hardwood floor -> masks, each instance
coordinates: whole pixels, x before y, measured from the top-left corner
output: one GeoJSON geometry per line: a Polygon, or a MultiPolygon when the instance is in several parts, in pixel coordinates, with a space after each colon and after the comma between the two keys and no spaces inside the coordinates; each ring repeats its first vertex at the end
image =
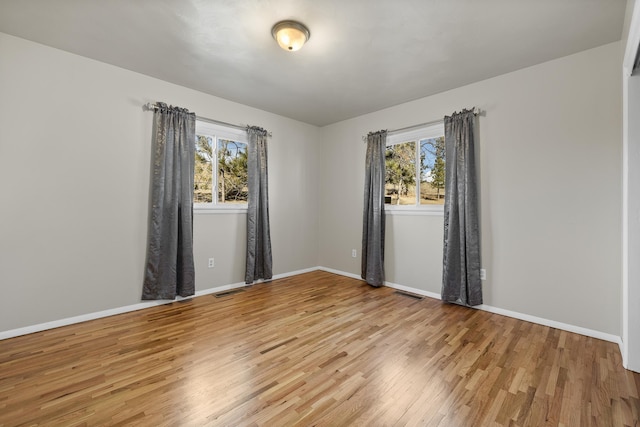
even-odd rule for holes
{"type": "Polygon", "coordinates": [[[360,281],[324,272],[314,272],[254,286],[223,297],[208,296],[0,341],[0,426],[40,425],[241,426],[315,426],[638,426],[640,375],[622,369],[618,345],[482,311],[446,304],[427,298],[419,300],[395,293],[391,288],[371,288],[360,281]]]}

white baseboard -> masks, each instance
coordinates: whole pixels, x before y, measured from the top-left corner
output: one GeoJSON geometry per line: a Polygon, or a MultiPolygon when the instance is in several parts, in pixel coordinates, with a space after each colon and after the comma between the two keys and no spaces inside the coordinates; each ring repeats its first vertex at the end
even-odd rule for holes
{"type": "Polygon", "coordinates": [[[621,337],[611,334],[595,330],[569,324],[517,312],[483,304],[473,308],[522,320],[571,332],[611,342],[615,343],[621,346],[622,342],[621,337]]]}
{"type": "Polygon", "coordinates": [[[289,277],[302,274],[311,272],[319,270],[321,268],[316,266],[317,267],[313,267],[305,269],[298,270],[286,273],[274,275],[272,279],[273,280],[289,277]]]}
{"type": "MultiPolygon", "coordinates": [[[[139,310],[173,302],[175,300],[161,300],[157,301],[147,301],[135,304],[72,317],[5,331],[0,331],[0,340],[42,331],[87,321],[139,310]]],[[[590,329],[551,320],[487,305],[481,305],[473,308],[555,328],[616,343],[623,349],[623,343],[621,337],[614,335],[590,329]]],[[[274,275],[272,280],[293,276],[319,270],[352,278],[362,280],[359,275],[320,266],[274,275]]],[[[440,294],[389,282],[385,282],[386,286],[396,289],[440,300],[440,294]]],[[[246,286],[245,282],[241,282],[198,291],[193,297],[216,293],[246,286]]],[[[175,301],[188,299],[192,297],[181,298],[177,297],[175,301]]]]}
{"type": "MultiPolygon", "coordinates": [[[[176,301],[180,301],[200,296],[217,293],[246,286],[245,282],[240,282],[197,291],[193,296],[185,297],[178,297],[174,300],[145,301],[140,303],[71,317],[15,329],[4,331],[0,331],[0,340],[1,340],[60,327],[115,315],[144,309],[170,303],[176,301]]],[[[294,271],[273,276],[272,280],[278,279],[318,270],[318,266],[307,269],[294,271]]],[[[263,281],[258,281],[255,283],[260,283],[263,281]]]]}
{"type": "Polygon", "coordinates": [[[196,292],[193,296],[183,297],[178,296],[173,300],[168,300],[146,301],[135,304],[81,315],[24,327],[5,331],[0,331],[0,340],[11,338],[19,336],[83,322],[125,313],[135,311],[179,301],[187,300],[199,296],[215,293],[246,286],[246,283],[234,283],[236,284],[225,285],[196,292]]]}
{"type": "Polygon", "coordinates": [[[385,286],[393,288],[399,290],[415,294],[424,296],[435,299],[441,299],[440,294],[415,288],[412,288],[407,286],[401,285],[394,283],[385,281],[385,286]]]}
{"type": "Polygon", "coordinates": [[[351,273],[346,272],[325,267],[320,266],[316,268],[319,270],[340,275],[352,278],[359,280],[363,279],[358,275],[351,273]]]}
{"type": "MultiPolygon", "coordinates": [[[[538,324],[603,340],[618,344],[621,350],[623,349],[623,343],[621,337],[616,335],[560,322],[526,314],[504,309],[483,304],[472,308],[481,310],[538,324]]],[[[440,300],[441,294],[410,287],[390,282],[385,282],[385,286],[404,291],[440,300]]],[[[350,273],[324,267],[318,267],[319,270],[325,271],[362,280],[360,276],[350,273]]]]}
{"type": "Polygon", "coordinates": [[[157,301],[147,301],[136,304],[81,315],[62,319],[24,327],[0,332],[0,340],[11,338],[19,336],[51,329],[92,320],[129,312],[135,311],[168,303],[174,300],[159,300],[157,301]]]}
{"type": "MultiPolygon", "coordinates": [[[[238,288],[248,286],[243,282],[236,283],[227,285],[223,285],[218,287],[197,291],[194,295],[189,297],[183,298],[177,297],[176,301],[180,300],[189,299],[195,297],[217,293],[238,288]]],[[[171,300],[167,302],[174,302],[171,300]]]]}

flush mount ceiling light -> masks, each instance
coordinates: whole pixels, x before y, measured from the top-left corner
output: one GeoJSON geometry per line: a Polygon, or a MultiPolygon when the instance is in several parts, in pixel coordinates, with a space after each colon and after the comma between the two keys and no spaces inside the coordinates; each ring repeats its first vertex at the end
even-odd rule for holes
{"type": "Polygon", "coordinates": [[[297,51],[310,39],[310,33],[307,27],[296,21],[287,20],[285,21],[281,21],[275,24],[272,29],[272,35],[282,49],[289,51],[297,51]]]}

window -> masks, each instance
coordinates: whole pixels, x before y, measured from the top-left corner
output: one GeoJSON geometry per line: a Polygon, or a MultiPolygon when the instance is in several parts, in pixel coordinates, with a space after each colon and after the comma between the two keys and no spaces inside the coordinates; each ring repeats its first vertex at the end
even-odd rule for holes
{"type": "Polygon", "coordinates": [[[387,136],[385,190],[385,206],[392,209],[400,207],[416,207],[440,206],[444,205],[445,168],[444,123],[439,123],[431,126],[387,136]]]}
{"type": "Polygon", "coordinates": [[[194,177],[194,208],[246,208],[248,192],[247,161],[247,136],[245,131],[221,126],[202,121],[196,121],[196,141],[194,177]]]}

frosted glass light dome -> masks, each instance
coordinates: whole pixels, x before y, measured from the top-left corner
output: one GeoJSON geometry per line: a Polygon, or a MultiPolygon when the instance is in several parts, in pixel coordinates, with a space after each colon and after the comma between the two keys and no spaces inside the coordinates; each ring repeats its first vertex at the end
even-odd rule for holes
{"type": "Polygon", "coordinates": [[[275,24],[272,29],[272,35],[282,49],[289,51],[297,51],[310,39],[310,31],[301,23],[294,21],[282,21],[275,24]]]}

